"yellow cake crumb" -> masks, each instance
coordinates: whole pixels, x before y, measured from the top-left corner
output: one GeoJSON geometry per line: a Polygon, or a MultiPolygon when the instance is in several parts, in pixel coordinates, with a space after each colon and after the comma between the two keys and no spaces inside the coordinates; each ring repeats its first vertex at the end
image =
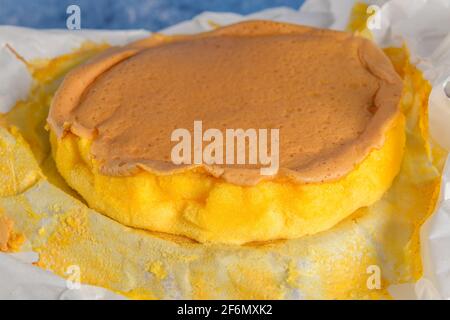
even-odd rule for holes
{"type": "Polygon", "coordinates": [[[167,273],[163,266],[163,264],[159,261],[155,261],[150,264],[148,270],[150,272],[160,280],[164,280],[167,276],[167,273]]]}
{"type": "Polygon", "coordinates": [[[0,252],[14,252],[18,251],[25,240],[24,236],[18,233],[14,232],[14,222],[6,216],[0,216],[0,252]]]}

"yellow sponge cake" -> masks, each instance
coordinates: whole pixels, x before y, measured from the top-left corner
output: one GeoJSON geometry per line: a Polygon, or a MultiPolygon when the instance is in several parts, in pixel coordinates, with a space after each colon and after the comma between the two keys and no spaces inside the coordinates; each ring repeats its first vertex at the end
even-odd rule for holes
{"type": "MultiPolygon", "coordinates": [[[[185,236],[200,242],[243,244],[249,242],[296,238],[328,229],[358,209],[373,204],[390,186],[400,168],[405,140],[404,118],[399,109],[403,83],[385,54],[368,40],[347,33],[264,21],[249,21],[194,36],[171,37],[158,35],[120,48],[114,48],[70,72],[54,97],[48,120],[54,157],[59,171],[69,185],[85,199],[90,207],[126,225],[142,229],[185,236]],[[231,128],[238,129],[279,130],[279,150],[274,150],[275,141],[271,139],[271,152],[278,151],[278,169],[267,175],[262,173],[263,163],[201,162],[189,153],[190,163],[173,163],[173,131],[182,128],[192,129],[201,120],[203,130],[214,129],[222,133],[231,128]]],[[[244,150],[250,159],[250,151],[247,145],[244,150]]]]}

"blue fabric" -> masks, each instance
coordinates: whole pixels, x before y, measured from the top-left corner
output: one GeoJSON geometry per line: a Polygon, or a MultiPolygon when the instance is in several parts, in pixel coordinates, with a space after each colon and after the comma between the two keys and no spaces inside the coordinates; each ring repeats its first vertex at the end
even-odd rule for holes
{"type": "Polygon", "coordinates": [[[72,4],[80,5],[81,11],[81,28],[120,29],[143,28],[154,31],[191,18],[204,11],[232,12],[246,14],[265,9],[278,6],[285,6],[298,9],[305,0],[0,0],[0,24],[15,25],[37,28],[65,28],[67,16],[66,11],[67,7],[72,4]]]}

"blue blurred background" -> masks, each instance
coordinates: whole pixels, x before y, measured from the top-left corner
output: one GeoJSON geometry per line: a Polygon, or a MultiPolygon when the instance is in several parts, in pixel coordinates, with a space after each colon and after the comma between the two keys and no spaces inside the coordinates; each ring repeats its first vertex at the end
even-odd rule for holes
{"type": "Polygon", "coordinates": [[[181,21],[189,19],[204,11],[212,11],[231,12],[246,14],[265,9],[278,6],[284,6],[296,9],[300,7],[304,0],[0,0],[0,25],[16,25],[37,28],[65,28],[67,16],[66,11],[67,7],[72,4],[80,5],[82,28],[117,29],[143,28],[154,31],[167,27],[181,21]]]}

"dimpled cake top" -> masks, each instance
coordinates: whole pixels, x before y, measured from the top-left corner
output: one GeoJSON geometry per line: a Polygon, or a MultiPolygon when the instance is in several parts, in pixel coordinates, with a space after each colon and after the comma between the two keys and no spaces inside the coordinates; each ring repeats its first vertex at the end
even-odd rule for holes
{"type": "Polygon", "coordinates": [[[113,48],[86,64],[72,71],[66,78],[54,98],[48,120],[51,129],[60,137],[69,132],[92,140],[91,153],[100,164],[100,171],[107,175],[130,175],[141,169],[156,173],[186,170],[196,165],[175,166],[170,158],[172,148],[171,133],[177,128],[191,129],[195,120],[203,121],[203,129],[254,128],[280,129],[280,168],[275,176],[265,177],[260,174],[259,165],[202,165],[209,173],[238,185],[253,185],[266,178],[287,177],[298,183],[319,182],[338,179],[349,172],[368,155],[370,151],[383,145],[386,130],[399,111],[402,83],[388,58],[370,41],[347,33],[265,21],[248,21],[197,35],[172,37],[159,35],[119,48],[113,48]]]}

